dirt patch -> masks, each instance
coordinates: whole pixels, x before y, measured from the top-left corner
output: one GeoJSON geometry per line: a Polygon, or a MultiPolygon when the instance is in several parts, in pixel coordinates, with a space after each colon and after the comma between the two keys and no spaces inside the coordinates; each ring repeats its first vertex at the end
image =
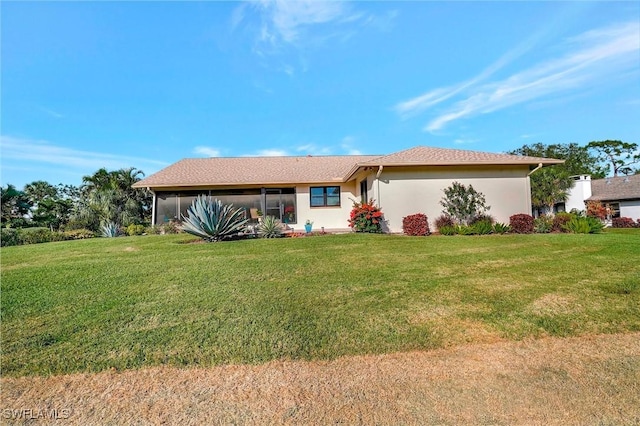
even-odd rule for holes
{"type": "Polygon", "coordinates": [[[565,424],[638,424],[640,420],[640,333],[562,339],[558,338],[461,346],[451,349],[372,356],[347,357],[325,362],[280,361],[257,366],[223,366],[209,369],[160,367],[134,371],[79,374],[49,377],[3,378],[0,405],[3,423],[25,423],[24,414],[44,413],[37,424],[175,424],[188,425],[211,424],[565,424]],[[59,420],[50,419],[56,413],[59,420]]]}
{"type": "Polygon", "coordinates": [[[127,252],[131,252],[140,251],[140,249],[135,247],[128,246],[124,248],[124,251],[127,252]]]}

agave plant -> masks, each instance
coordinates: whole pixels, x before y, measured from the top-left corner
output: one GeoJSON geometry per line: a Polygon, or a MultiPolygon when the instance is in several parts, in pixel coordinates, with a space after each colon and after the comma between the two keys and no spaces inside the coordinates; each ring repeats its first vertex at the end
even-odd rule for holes
{"type": "Polygon", "coordinates": [[[104,223],[101,227],[101,236],[111,238],[116,237],[120,234],[120,230],[118,225],[115,223],[111,221],[104,223]]]}
{"type": "Polygon", "coordinates": [[[278,219],[273,216],[268,216],[263,219],[262,223],[258,226],[258,233],[260,237],[265,238],[275,238],[280,237],[283,233],[283,228],[282,223],[278,219]]]}
{"type": "Polygon", "coordinates": [[[187,211],[187,215],[182,215],[183,221],[181,229],[188,233],[202,238],[206,241],[213,242],[222,240],[233,236],[244,230],[248,221],[242,208],[234,209],[232,204],[225,205],[221,201],[208,196],[199,195],[192,203],[187,211]]]}

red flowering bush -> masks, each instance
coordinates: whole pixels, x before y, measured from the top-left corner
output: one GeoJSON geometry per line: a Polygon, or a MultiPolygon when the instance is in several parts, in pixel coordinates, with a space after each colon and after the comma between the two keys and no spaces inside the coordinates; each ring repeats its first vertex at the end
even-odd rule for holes
{"type": "Polygon", "coordinates": [[[372,199],[367,203],[362,203],[354,202],[349,221],[349,226],[357,232],[382,233],[383,214],[378,206],[375,205],[375,201],[372,199]]]}
{"type": "Polygon", "coordinates": [[[586,215],[590,217],[594,217],[604,221],[611,212],[609,206],[604,206],[601,202],[597,201],[587,201],[586,210],[586,215]]]}
{"type": "Polygon", "coordinates": [[[510,225],[512,232],[522,234],[529,234],[534,232],[534,219],[531,215],[525,214],[518,214],[510,216],[510,225]]]}
{"type": "Polygon", "coordinates": [[[413,236],[426,236],[430,234],[427,216],[421,213],[410,215],[403,218],[403,230],[406,235],[413,236]]]}
{"type": "Polygon", "coordinates": [[[620,217],[618,218],[613,218],[612,221],[612,227],[615,228],[632,228],[636,227],[636,223],[634,223],[634,220],[628,217],[620,217]]]}
{"type": "Polygon", "coordinates": [[[439,230],[443,227],[454,227],[455,225],[454,220],[449,216],[444,214],[440,216],[435,220],[435,225],[438,230],[439,230]]]}

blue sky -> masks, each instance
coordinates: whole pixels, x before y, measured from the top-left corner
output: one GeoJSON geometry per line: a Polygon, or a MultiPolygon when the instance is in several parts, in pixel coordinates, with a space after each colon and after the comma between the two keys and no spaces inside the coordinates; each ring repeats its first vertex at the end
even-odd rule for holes
{"type": "Polygon", "coordinates": [[[385,154],[419,145],[502,152],[535,142],[563,143],[610,139],[640,142],[640,6],[639,2],[333,2],[303,1],[199,2],[5,2],[1,3],[1,183],[19,186],[36,180],[79,185],[82,177],[101,168],[137,167],[148,175],[182,158],[212,156],[385,154]]]}

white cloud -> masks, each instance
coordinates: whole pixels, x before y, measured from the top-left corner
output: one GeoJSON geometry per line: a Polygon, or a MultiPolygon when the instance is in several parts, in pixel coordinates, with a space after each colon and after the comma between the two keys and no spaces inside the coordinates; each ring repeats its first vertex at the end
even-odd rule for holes
{"type": "Polygon", "coordinates": [[[533,41],[525,43],[505,56],[471,80],[450,87],[438,88],[412,99],[397,104],[395,109],[402,116],[419,113],[461,94],[463,98],[450,105],[439,115],[432,119],[425,127],[425,131],[433,132],[441,129],[451,122],[467,117],[491,112],[551,95],[564,94],[591,87],[597,82],[638,75],[638,54],[640,50],[640,24],[636,22],[628,22],[590,31],[569,39],[563,47],[569,51],[564,56],[540,63],[502,80],[479,84],[516,57],[527,51],[533,41]]]}
{"type": "Polygon", "coordinates": [[[331,147],[327,146],[318,146],[312,143],[308,143],[310,144],[301,145],[295,148],[296,152],[303,154],[316,155],[331,155],[333,151],[331,147]]]}
{"type": "Polygon", "coordinates": [[[135,167],[143,170],[148,169],[156,170],[169,164],[167,163],[145,158],[88,151],[78,150],[53,144],[47,141],[25,139],[2,135],[0,139],[0,146],[2,153],[2,163],[9,159],[14,165],[18,163],[22,165],[45,164],[60,166],[61,171],[73,169],[83,172],[90,173],[100,168],[117,169],[128,167],[135,167]]]}
{"type": "Polygon", "coordinates": [[[193,153],[209,157],[219,157],[221,153],[219,149],[209,147],[205,146],[197,146],[193,149],[193,153]]]}
{"type": "Polygon", "coordinates": [[[352,136],[346,136],[342,139],[341,143],[341,147],[346,154],[349,155],[363,155],[363,153],[358,149],[353,147],[353,144],[356,143],[356,138],[352,136]]]}

